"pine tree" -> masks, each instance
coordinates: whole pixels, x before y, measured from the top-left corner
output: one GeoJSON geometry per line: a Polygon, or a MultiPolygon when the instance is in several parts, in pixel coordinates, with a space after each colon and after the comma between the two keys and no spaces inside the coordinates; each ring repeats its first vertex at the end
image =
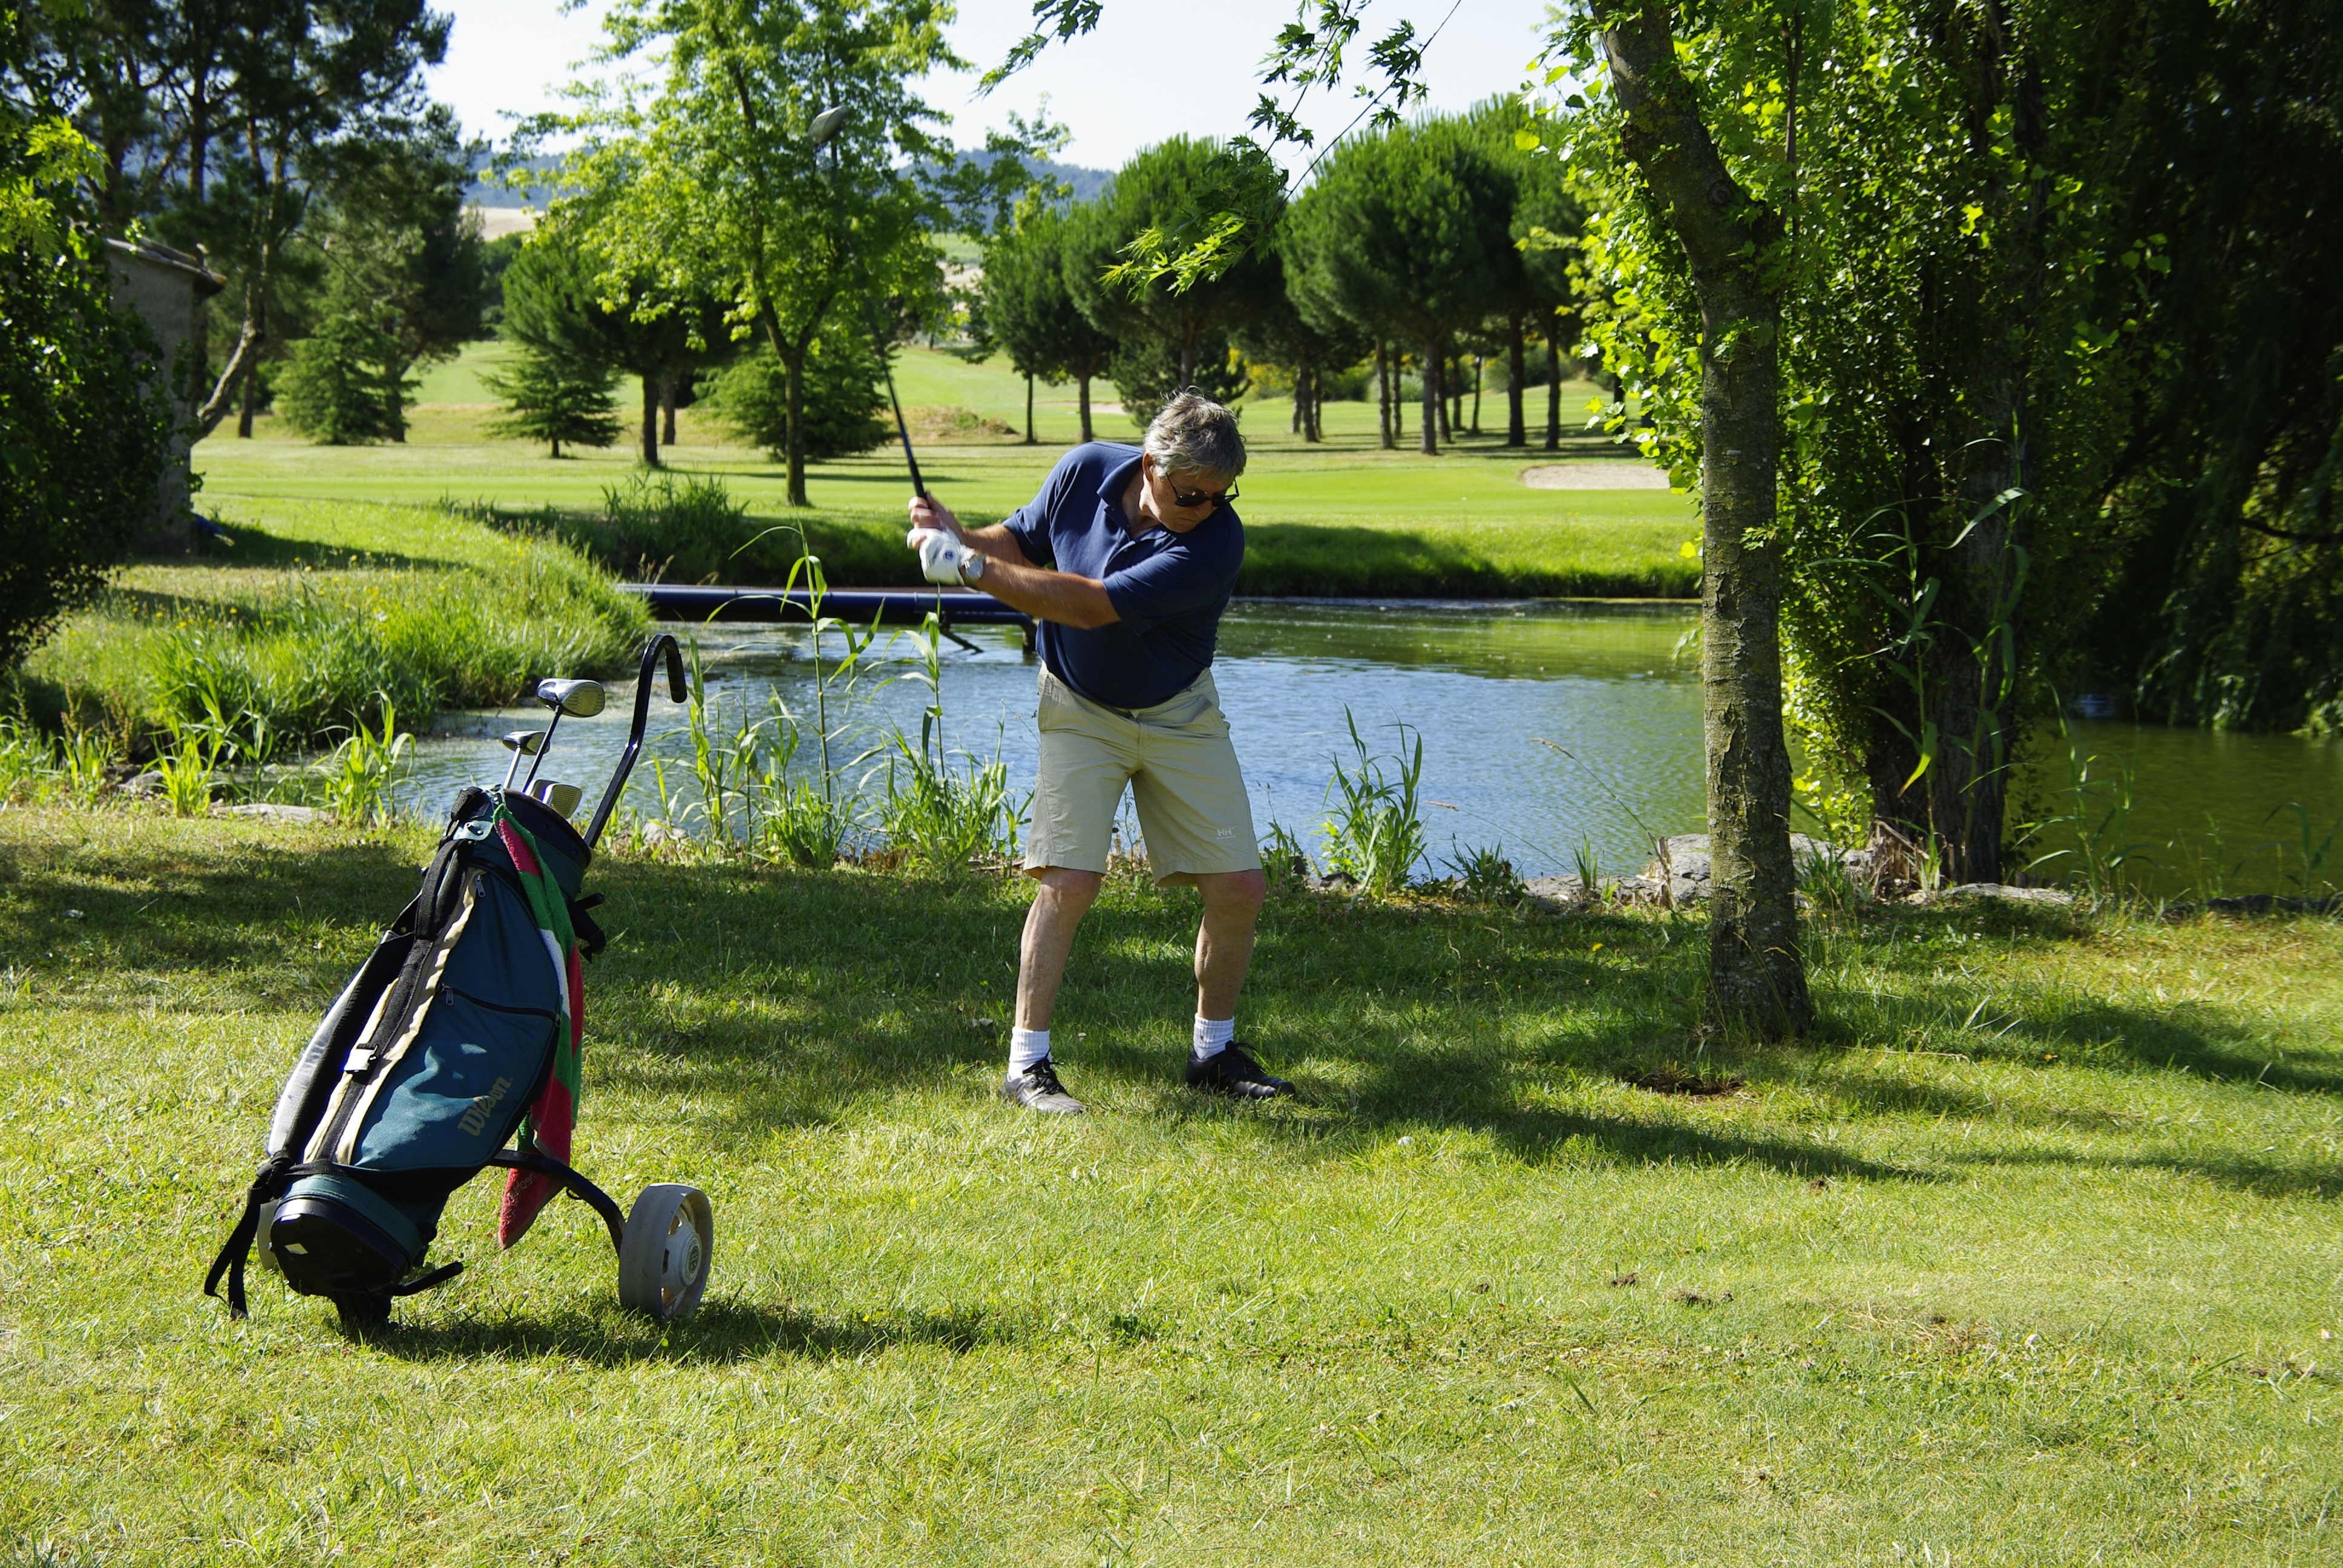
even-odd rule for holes
{"type": "Polygon", "coordinates": [[[483,377],[488,388],[507,405],[508,411],[489,423],[491,433],[509,437],[548,442],[552,457],[560,458],[562,443],[604,448],[615,443],[619,428],[614,396],[614,374],[606,365],[523,347],[509,374],[483,377]]]}
{"type": "Polygon", "coordinates": [[[329,291],[317,332],[291,346],[288,366],[277,383],[277,405],[292,426],[319,445],[354,445],[401,437],[404,428],[404,404],[413,384],[402,373],[406,357],[379,313],[329,291]]]}

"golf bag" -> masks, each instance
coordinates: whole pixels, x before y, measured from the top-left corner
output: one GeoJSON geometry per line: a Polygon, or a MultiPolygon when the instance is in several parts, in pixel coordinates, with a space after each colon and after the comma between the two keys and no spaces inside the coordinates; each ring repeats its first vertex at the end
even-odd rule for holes
{"type": "MultiPolygon", "coordinates": [[[[697,1305],[712,1231],[706,1198],[689,1187],[654,1185],[623,1219],[613,1201],[522,1130],[552,1127],[563,1155],[576,1096],[582,964],[605,946],[580,887],[592,850],[568,821],[538,799],[514,789],[466,788],[413,899],[334,1002],[295,1065],[275,1107],[264,1161],[237,1223],[206,1279],[207,1294],[226,1282],[232,1315],[246,1315],[245,1269],[254,1244],[295,1292],[331,1299],[349,1323],[382,1322],[393,1301],[452,1279],[460,1261],[419,1271],[449,1195],[492,1164],[511,1170],[499,1231],[509,1245],[557,1189],[567,1189],[599,1212],[621,1257],[621,1296],[660,1317],[678,1316],[697,1305]]],[[[655,666],[661,638],[647,652],[634,740],[590,830],[598,834],[637,749],[655,666]]]]}

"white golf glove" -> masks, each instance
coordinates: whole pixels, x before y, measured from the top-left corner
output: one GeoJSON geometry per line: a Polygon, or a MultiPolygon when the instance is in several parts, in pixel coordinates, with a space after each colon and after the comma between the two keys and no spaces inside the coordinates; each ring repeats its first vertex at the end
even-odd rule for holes
{"type": "Polygon", "coordinates": [[[925,579],[937,584],[970,584],[981,577],[985,558],[981,553],[966,545],[945,530],[914,528],[907,536],[907,544],[917,551],[925,579]]]}

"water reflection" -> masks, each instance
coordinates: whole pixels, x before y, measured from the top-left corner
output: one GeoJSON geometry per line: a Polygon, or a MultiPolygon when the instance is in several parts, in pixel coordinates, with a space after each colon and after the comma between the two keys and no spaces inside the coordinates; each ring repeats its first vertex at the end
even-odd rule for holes
{"type": "MultiPolygon", "coordinates": [[[[1346,708],[1374,750],[1389,756],[1420,732],[1433,846],[1443,859],[1465,847],[1502,845],[1525,876],[1569,870],[1582,844],[1611,872],[1640,868],[1652,835],[1701,829],[1701,719],[1694,666],[1676,651],[1694,618],[1684,605],[1377,605],[1247,601],[1226,618],[1216,674],[1263,831],[1273,819],[1313,843],[1334,759],[1350,757],[1346,708]]],[[[2248,852],[2292,823],[2264,824],[2272,808],[2299,799],[2324,828],[2343,809],[2343,744],[2290,737],[2220,735],[2100,722],[2077,725],[2079,740],[2111,778],[2116,757],[2133,759],[2133,804],[2126,836],[2155,858],[2154,880],[2180,882],[2217,849],[2234,890],[2287,888],[2276,854],[2248,852]]],[[[1035,752],[1033,667],[1011,631],[968,628],[980,651],[947,650],[944,694],[949,744],[988,759],[998,750],[1021,789],[1030,787],[1035,752]]],[[[696,628],[720,726],[764,715],[769,697],[809,716],[812,701],[811,645],[804,629],[721,625],[696,628]]],[[[533,716],[518,709],[450,717],[447,734],[423,742],[401,793],[415,809],[437,811],[460,783],[498,777],[506,756],[493,737],[533,716]]],[[[841,760],[880,743],[895,725],[917,735],[925,690],[898,678],[915,667],[910,644],[882,632],[847,711],[841,760]]],[[[586,784],[592,801],[622,743],[628,691],[614,687],[608,717],[565,725],[547,775],[586,784]]],[[[681,710],[661,699],[628,805],[655,812],[661,761],[672,789],[689,749],[679,731],[681,710]]],[[[2028,765],[2017,794],[2024,816],[2059,812],[2064,760],[2055,737],[2028,765]]]]}

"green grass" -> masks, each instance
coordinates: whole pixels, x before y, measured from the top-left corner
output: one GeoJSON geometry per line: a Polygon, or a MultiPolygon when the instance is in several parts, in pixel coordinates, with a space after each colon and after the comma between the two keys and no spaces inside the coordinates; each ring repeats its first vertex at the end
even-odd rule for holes
{"type": "Polygon", "coordinates": [[[378,692],[388,696],[407,723],[426,723],[440,708],[493,706],[515,699],[547,672],[615,674],[625,668],[649,626],[643,607],[575,551],[553,540],[517,538],[422,508],[350,503],[289,503],[257,500],[221,504],[237,542],[198,564],[144,565],[126,569],[94,607],[69,618],[25,666],[28,697],[44,712],[69,711],[132,749],[147,743],[176,717],[201,717],[197,690],[209,688],[226,716],[261,714],[281,740],[317,742],[377,712],[378,692]]]}
{"type": "Polygon", "coordinates": [[[243,1325],[195,1289],[240,1199],[281,1073],[381,921],[408,896],[427,836],[11,809],[0,829],[0,1539],[10,1563],[2326,1563],[2338,1557],[2338,1190],[2343,1190],[2343,928],[2328,921],[2082,922],[2059,914],[1900,910],[1811,935],[1825,1037],[1796,1050],[1702,1051],[1683,1031],[1698,978],[1698,926],[1661,917],[1571,919],[1282,897],[1268,911],[1244,1033],[1303,1090],[1299,1104],[1244,1110],[1194,1102],[1181,1088],[1192,906],[1117,884],[1086,929],[1057,1026],[1070,1078],[1098,1115],[1036,1122],[991,1099],[1023,894],[1009,885],[613,860],[597,869],[613,946],[593,973],[579,1163],[623,1197],[653,1179],[704,1183],[718,1212],[717,1284],[702,1314],[661,1334],[618,1313],[608,1251],[581,1207],[558,1204],[511,1255],[490,1251],[491,1182],[460,1194],[442,1234],[471,1270],[367,1343],[263,1276],[243,1325]],[[1741,1093],[1693,1101],[1626,1087],[1619,1075],[1671,1063],[1747,1079],[1741,1093]]]}
{"type": "MultiPolygon", "coordinates": [[[[1410,594],[1686,596],[1697,591],[1697,568],[1679,549],[1698,530],[1687,498],[1662,490],[1531,490],[1519,481],[1523,468],[1554,458],[1538,448],[1506,450],[1493,435],[1466,439],[1438,458],[1378,448],[1372,404],[1331,404],[1326,444],[1311,447],[1286,433],[1290,405],[1268,401],[1246,411],[1253,460],[1243,481],[1249,553],[1241,591],[1260,594],[1410,594]]],[[[444,499],[590,514],[635,464],[627,444],[553,461],[536,447],[486,437],[487,407],[453,403],[419,408],[408,443],[360,448],[313,447],[268,421],[253,442],[216,434],[196,450],[207,505],[250,499],[430,503],[444,499]]],[[[784,520],[806,526],[838,586],[901,584],[909,573],[900,535],[908,484],[893,447],[812,467],[809,512],[787,508],[782,472],[760,453],[724,444],[711,425],[686,410],[670,461],[681,471],[719,475],[761,528],[784,520]]],[[[993,522],[1030,498],[1061,450],[1079,437],[1071,388],[1045,388],[1037,402],[1037,446],[1003,437],[924,447],[921,464],[933,491],[970,522],[993,522]]],[[[972,366],[940,351],[914,348],[903,354],[898,387],[910,407],[961,407],[1022,430],[1023,383],[996,362],[972,366]]],[[[1562,457],[1615,455],[1617,450],[1578,430],[1586,387],[1566,388],[1569,432],[1562,457]]],[[[489,343],[434,371],[434,386],[453,388],[502,347],[489,343]]],[[[1129,418],[1101,411],[1097,432],[1105,438],[1135,439],[1129,418]]],[[[736,580],[759,580],[774,564],[755,551],[743,558],[736,580]]],[[[1502,426],[1502,398],[1484,403],[1484,427],[1502,426]]]]}

